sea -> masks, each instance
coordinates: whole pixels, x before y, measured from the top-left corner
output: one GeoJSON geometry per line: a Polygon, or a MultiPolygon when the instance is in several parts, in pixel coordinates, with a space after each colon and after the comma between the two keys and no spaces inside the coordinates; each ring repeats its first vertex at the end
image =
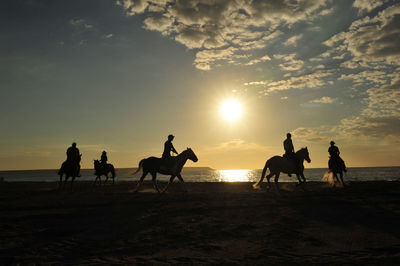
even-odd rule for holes
{"type": "MultiPolygon", "coordinates": [[[[185,182],[254,182],[258,181],[262,173],[262,169],[253,170],[245,169],[217,170],[205,167],[189,167],[183,169],[182,176],[185,182]]],[[[400,167],[356,167],[354,168],[349,168],[347,173],[344,176],[345,181],[400,181],[400,167]]],[[[59,180],[56,169],[50,170],[28,170],[0,171],[0,180],[7,182],[54,182],[59,180]]],[[[140,177],[141,173],[132,175],[135,169],[129,168],[116,169],[116,181],[137,181],[140,177]]],[[[313,168],[305,169],[304,173],[307,181],[322,181],[324,175],[328,170],[325,168],[313,168]]],[[[81,169],[81,177],[77,178],[77,181],[95,181],[94,170],[90,169],[81,169]]],[[[295,175],[289,176],[285,174],[280,174],[279,182],[298,182],[295,175]]],[[[157,174],[158,181],[169,181],[169,176],[157,174]]],[[[149,173],[145,180],[151,180],[151,176],[149,173]]]]}

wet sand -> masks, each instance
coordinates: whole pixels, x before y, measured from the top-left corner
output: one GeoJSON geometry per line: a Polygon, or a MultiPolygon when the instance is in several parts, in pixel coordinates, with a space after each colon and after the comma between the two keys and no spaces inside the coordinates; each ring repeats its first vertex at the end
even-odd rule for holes
{"type": "Polygon", "coordinates": [[[89,182],[77,182],[74,190],[58,191],[56,183],[0,183],[0,264],[207,264],[262,264],[285,265],[289,264],[392,265],[400,263],[400,182],[357,182],[343,188],[332,189],[325,183],[309,183],[297,188],[294,183],[281,183],[281,192],[266,189],[252,190],[252,183],[187,183],[188,193],[183,193],[180,183],[174,183],[168,193],[161,195],[155,193],[150,183],[146,183],[140,193],[130,193],[136,183],[125,182],[93,188],[89,182]]]}

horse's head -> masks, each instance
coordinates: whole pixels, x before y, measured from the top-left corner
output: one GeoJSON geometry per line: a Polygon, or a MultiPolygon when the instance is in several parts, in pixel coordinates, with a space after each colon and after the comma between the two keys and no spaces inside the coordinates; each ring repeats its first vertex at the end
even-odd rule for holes
{"type": "Polygon", "coordinates": [[[94,162],[94,166],[97,167],[99,164],[100,166],[100,164],[99,160],[96,160],[95,158],[94,162]]]}
{"type": "Polygon", "coordinates": [[[188,159],[192,160],[193,162],[197,162],[198,160],[197,156],[195,154],[191,148],[187,148],[186,152],[187,152],[188,159]]]}
{"type": "Polygon", "coordinates": [[[309,156],[308,148],[306,147],[301,150],[304,150],[304,159],[309,163],[311,163],[311,160],[309,156]]]}

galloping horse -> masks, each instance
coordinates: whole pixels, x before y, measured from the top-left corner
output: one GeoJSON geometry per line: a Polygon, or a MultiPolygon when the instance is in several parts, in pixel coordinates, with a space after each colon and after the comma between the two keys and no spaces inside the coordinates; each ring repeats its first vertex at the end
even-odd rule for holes
{"type": "Polygon", "coordinates": [[[139,162],[139,166],[137,170],[131,175],[138,173],[143,168],[143,173],[140,179],[134,192],[137,192],[139,188],[142,184],[144,179],[149,172],[152,176],[152,179],[154,187],[159,194],[160,192],[157,183],[156,177],[157,173],[167,175],[171,175],[170,179],[164,190],[161,192],[165,192],[173,181],[175,177],[179,177],[178,178],[183,185],[185,181],[182,179],[181,172],[184,165],[188,159],[192,160],[192,161],[197,163],[198,159],[194,152],[189,147],[187,149],[175,157],[172,157],[173,162],[171,167],[168,169],[164,169],[165,160],[160,158],[155,157],[151,157],[143,159],[139,162]]]}
{"type": "Polygon", "coordinates": [[[305,159],[309,164],[311,161],[307,147],[301,149],[295,153],[296,157],[301,164],[300,169],[296,169],[294,163],[288,159],[284,158],[280,156],[275,156],[267,160],[267,161],[263,169],[261,178],[257,183],[252,186],[255,188],[259,188],[261,183],[265,176],[268,167],[271,173],[266,176],[268,183],[270,188],[270,178],[275,174],[275,182],[276,186],[281,172],[289,174],[296,174],[297,178],[298,178],[299,184],[306,182],[306,180],[303,173],[304,169],[304,165],[303,164],[305,159]],[[301,175],[302,179],[299,179],[301,175]]]}
{"type": "Polygon", "coordinates": [[[330,157],[328,164],[330,171],[333,173],[334,179],[335,177],[338,182],[342,181],[341,182],[344,187],[345,185],[345,184],[343,180],[343,173],[345,169],[344,164],[339,159],[341,158],[335,157],[330,157]],[[340,181],[337,175],[338,173],[340,176],[340,181]]]}
{"type": "Polygon", "coordinates": [[[65,173],[65,178],[63,188],[65,188],[67,181],[69,177],[72,177],[71,184],[71,188],[72,190],[73,183],[76,177],[78,176],[80,158],[79,156],[79,160],[78,164],[74,164],[70,162],[66,161],[62,163],[60,170],[58,172],[59,177],[60,175],[60,179],[59,188],[63,187],[62,186],[62,178],[65,173]]]}
{"type": "Polygon", "coordinates": [[[112,182],[114,185],[114,180],[116,175],[114,166],[111,164],[107,164],[105,168],[104,165],[101,164],[99,160],[94,160],[94,165],[96,178],[93,185],[95,185],[98,179],[101,186],[101,175],[105,175],[106,177],[104,184],[105,185],[109,178],[109,175],[107,174],[111,173],[112,182]]]}

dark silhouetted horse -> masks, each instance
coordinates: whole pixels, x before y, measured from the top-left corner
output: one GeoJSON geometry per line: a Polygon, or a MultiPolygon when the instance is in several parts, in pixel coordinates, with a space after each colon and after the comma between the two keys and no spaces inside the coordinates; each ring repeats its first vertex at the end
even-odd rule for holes
{"type": "Polygon", "coordinates": [[[79,161],[79,162],[75,164],[67,161],[63,162],[59,171],[58,170],[58,174],[60,177],[59,187],[61,188],[61,187],[65,188],[67,182],[70,176],[72,178],[71,181],[71,188],[72,190],[74,179],[78,176],[79,168],[79,164],[81,156],[80,154],[79,161]],[[62,185],[62,177],[65,175],[64,185],[62,185]]]}
{"type": "Polygon", "coordinates": [[[102,165],[100,161],[98,160],[94,160],[94,166],[96,178],[93,185],[95,185],[98,179],[101,186],[101,177],[103,174],[106,178],[104,185],[105,185],[109,178],[109,174],[111,173],[112,183],[114,184],[116,175],[114,166],[111,164],[107,164],[106,166],[102,165]]]}
{"type": "Polygon", "coordinates": [[[342,183],[343,187],[345,184],[343,180],[343,173],[345,170],[346,169],[343,162],[340,158],[341,157],[333,157],[331,156],[328,162],[328,166],[334,177],[337,181],[342,183]],[[338,174],[340,175],[340,179],[339,181],[338,174]]]}
{"type": "Polygon", "coordinates": [[[259,188],[266,174],[267,169],[268,167],[271,173],[266,176],[268,184],[270,188],[270,178],[275,175],[275,184],[278,189],[277,181],[278,183],[279,176],[281,172],[288,174],[296,174],[297,178],[298,178],[299,184],[306,182],[303,172],[304,172],[304,166],[303,164],[305,159],[309,164],[311,161],[307,147],[301,149],[295,153],[296,157],[300,163],[300,167],[296,167],[294,162],[292,160],[279,156],[275,156],[267,160],[262,172],[262,175],[259,181],[252,186],[255,188],[259,188]]]}
{"type": "Polygon", "coordinates": [[[166,162],[163,158],[151,157],[143,159],[139,162],[139,166],[137,170],[133,174],[133,175],[137,173],[143,168],[143,173],[136,187],[135,191],[136,193],[142,184],[144,179],[149,172],[152,176],[153,184],[155,189],[160,193],[157,183],[156,177],[158,173],[166,175],[171,175],[170,179],[164,190],[161,192],[165,192],[173,181],[176,176],[184,186],[184,181],[181,175],[182,169],[188,159],[194,162],[198,162],[198,159],[194,152],[189,147],[187,149],[175,157],[171,157],[171,163],[168,163],[169,167],[165,166],[166,162]]]}

